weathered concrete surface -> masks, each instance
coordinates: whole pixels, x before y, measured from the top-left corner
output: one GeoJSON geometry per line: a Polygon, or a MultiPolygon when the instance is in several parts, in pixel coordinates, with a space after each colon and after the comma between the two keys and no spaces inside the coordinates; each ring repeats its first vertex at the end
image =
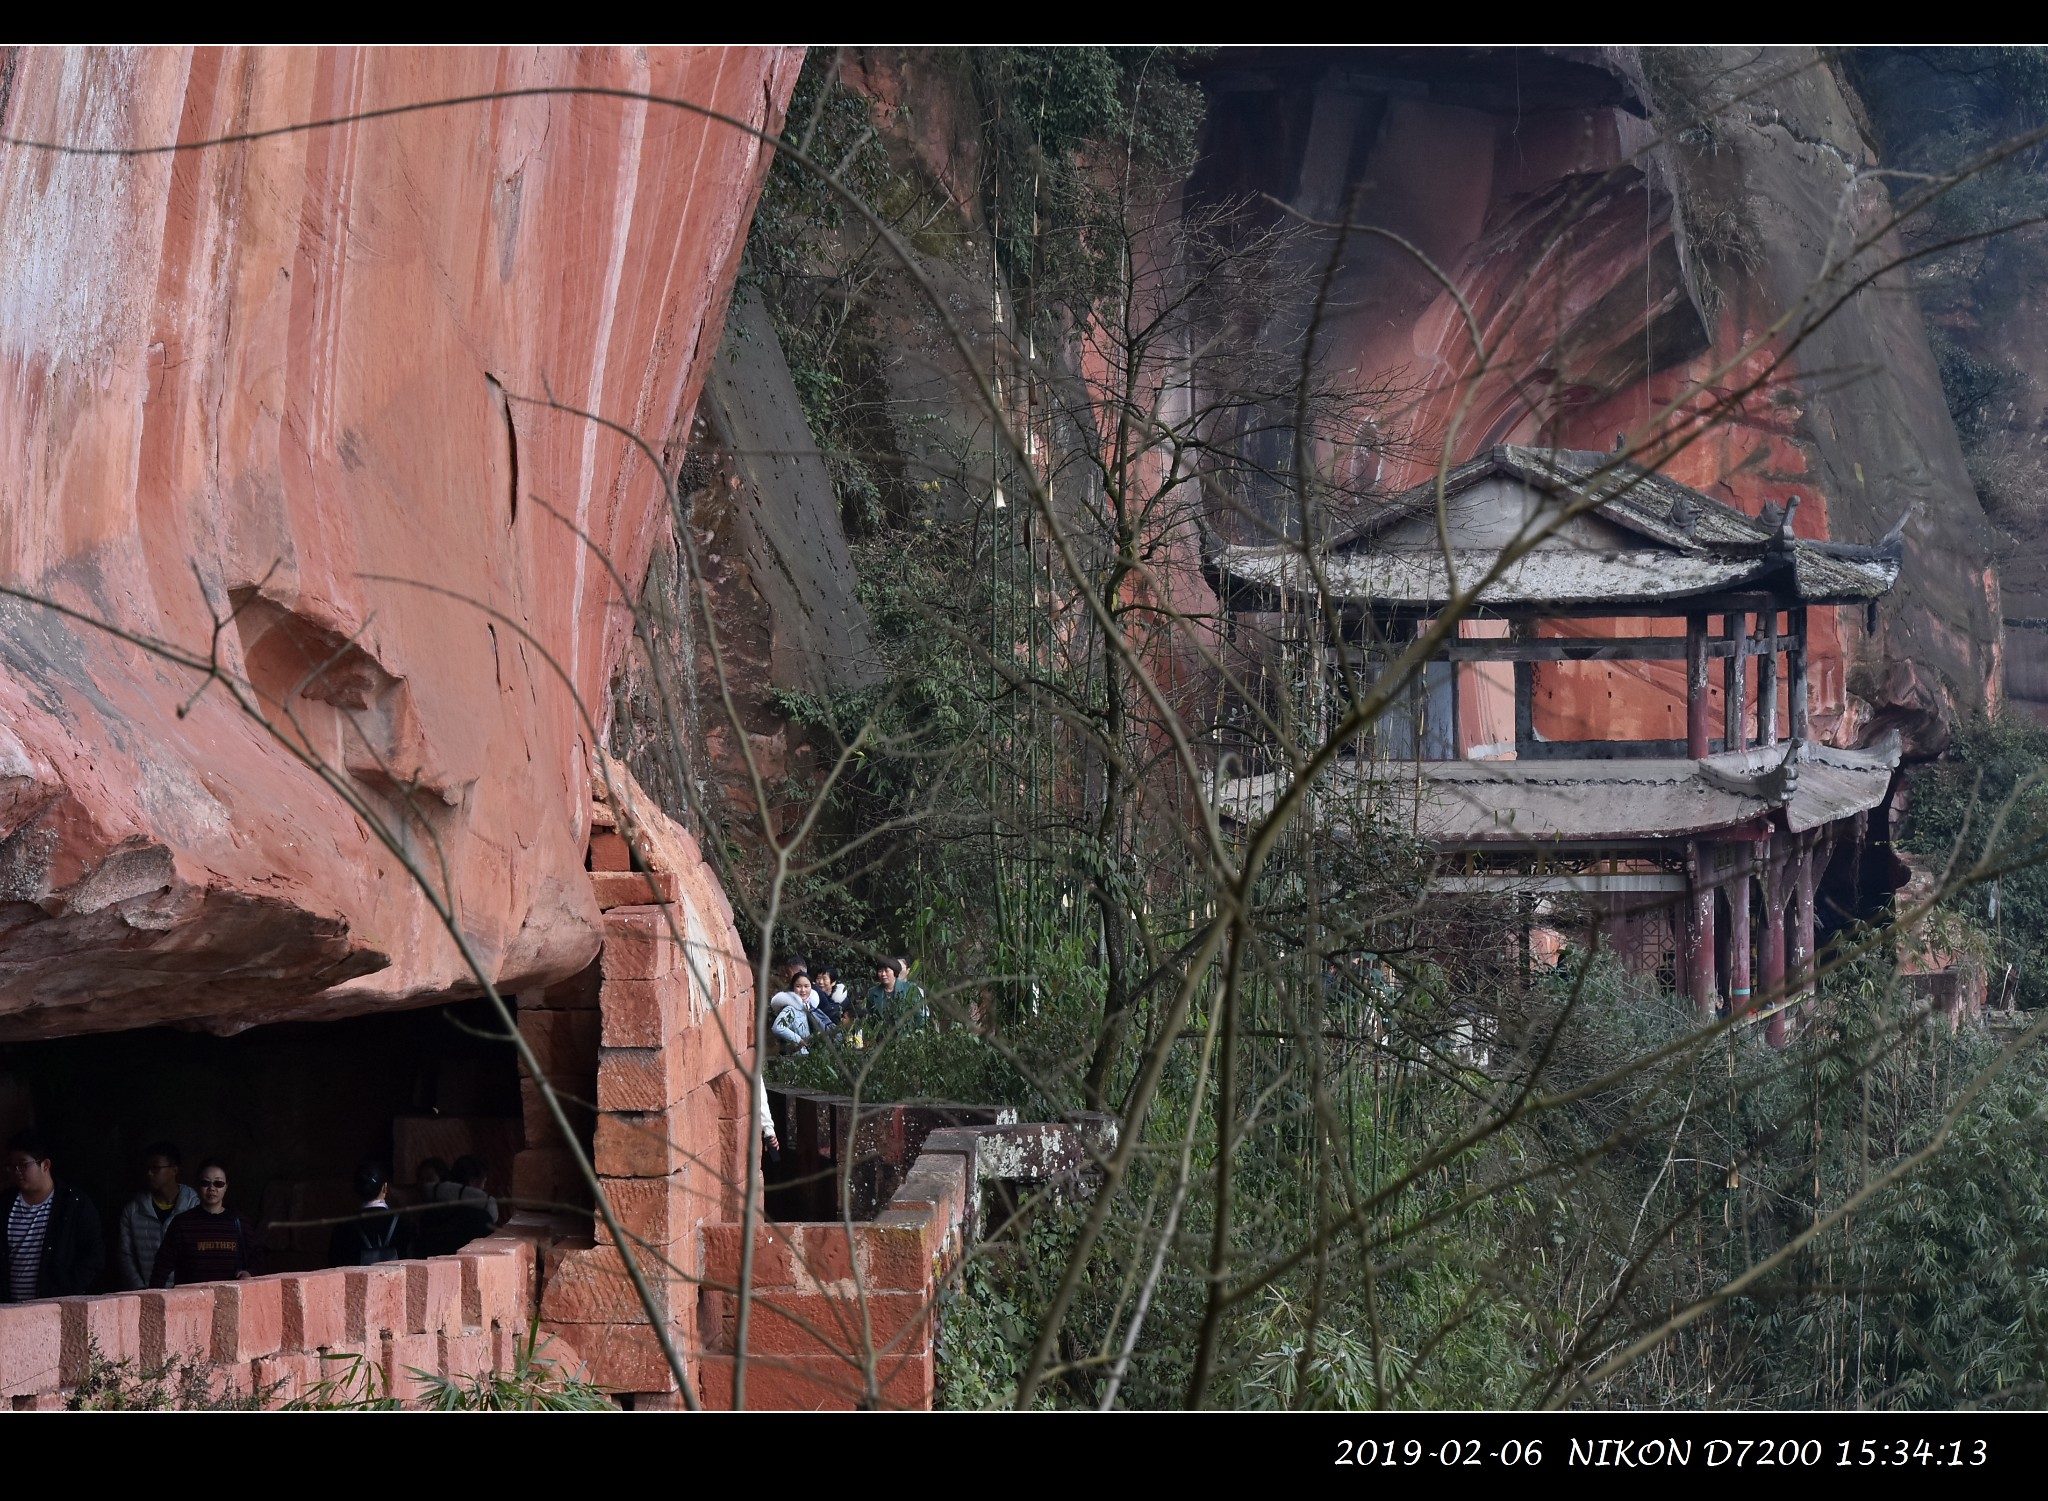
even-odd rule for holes
{"type": "MultiPolygon", "coordinates": [[[[481,968],[509,989],[570,975],[596,954],[601,930],[584,864],[590,731],[575,699],[600,707],[630,625],[605,568],[547,508],[562,512],[637,581],[661,526],[659,481],[628,443],[580,419],[509,399],[542,393],[653,435],[672,431],[696,401],[766,157],[756,139],[693,114],[615,99],[552,97],[460,106],[173,155],[96,159],[0,147],[0,580],[205,659],[220,616],[219,666],[269,700],[276,736],[237,709],[222,686],[80,621],[11,600],[0,617],[0,1037],[190,1021],[226,1031],[285,1016],[331,1015],[441,995],[471,984],[460,954],[372,823],[445,865],[448,897],[481,968]],[[326,763],[327,781],[294,758],[295,746],[326,763]]],[[[500,88],[594,84],[684,98],[775,129],[799,59],[781,49],[27,51],[7,55],[0,118],[8,135],[95,146],[147,146],[500,88]]]]}

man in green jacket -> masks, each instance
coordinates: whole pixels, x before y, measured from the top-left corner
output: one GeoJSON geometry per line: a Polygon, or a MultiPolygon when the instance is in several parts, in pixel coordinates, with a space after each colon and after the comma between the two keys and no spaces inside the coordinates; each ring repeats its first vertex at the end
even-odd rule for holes
{"type": "Polygon", "coordinates": [[[885,961],[876,968],[876,982],[867,992],[862,1009],[863,1027],[873,1027],[878,1033],[891,1021],[896,1009],[897,993],[896,985],[897,971],[894,961],[885,961]]]}

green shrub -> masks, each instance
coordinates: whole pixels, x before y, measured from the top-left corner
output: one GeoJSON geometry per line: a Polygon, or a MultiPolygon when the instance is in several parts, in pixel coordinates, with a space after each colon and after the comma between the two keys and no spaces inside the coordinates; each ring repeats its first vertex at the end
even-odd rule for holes
{"type": "Polygon", "coordinates": [[[132,1359],[107,1360],[95,1341],[88,1339],[85,1374],[66,1400],[67,1411],[243,1411],[263,1408],[282,1386],[282,1382],[246,1391],[238,1386],[224,1387],[220,1368],[209,1362],[175,1356],[156,1366],[144,1367],[132,1359]]]}
{"type": "Polygon", "coordinates": [[[514,1367],[509,1372],[487,1371],[465,1378],[449,1378],[414,1370],[427,1386],[421,1405],[433,1411],[616,1411],[616,1406],[601,1389],[578,1376],[566,1374],[544,1354],[552,1339],[540,1335],[537,1318],[516,1342],[514,1367]]]}
{"type": "Polygon", "coordinates": [[[1952,865],[1958,876],[1987,861],[1989,878],[1966,884],[1944,897],[1943,908],[1976,928],[1990,948],[1990,995],[2032,1010],[2048,1003],[2048,819],[2048,730],[2025,716],[2012,713],[1995,719],[1980,718],[1959,731],[1948,756],[1911,774],[1907,821],[1899,846],[1927,861],[1938,874],[1952,865]]]}

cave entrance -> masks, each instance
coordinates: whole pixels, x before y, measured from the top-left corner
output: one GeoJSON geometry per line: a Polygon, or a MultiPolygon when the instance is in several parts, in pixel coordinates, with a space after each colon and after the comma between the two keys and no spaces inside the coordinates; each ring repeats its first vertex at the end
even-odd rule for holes
{"type": "Polygon", "coordinates": [[[305,1270],[325,1265],[330,1228],[288,1224],[348,1213],[357,1205],[350,1183],[357,1162],[371,1154],[391,1163],[399,1185],[411,1184],[419,1161],[475,1153],[488,1167],[491,1191],[503,1201],[512,1188],[514,1156],[522,1146],[521,1091],[516,1051],[490,1034],[500,1031],[487,1001],[480,1000],[317,1023],[287,1023],[251,1029],[228,1038],[161,1027],[0,1045],[0,1126],[10,1132],[33,1119],[50,1136],[58,1176],[91,1196],[111,1240],[119,1208],[142,1189],[141,1162],[146,1144],[166,1137],[181,1146],[187,1183],[203,1157],[220,1157],[230,1177],[229,1204],[265,1229],[268,1271],[305,1270]]]}

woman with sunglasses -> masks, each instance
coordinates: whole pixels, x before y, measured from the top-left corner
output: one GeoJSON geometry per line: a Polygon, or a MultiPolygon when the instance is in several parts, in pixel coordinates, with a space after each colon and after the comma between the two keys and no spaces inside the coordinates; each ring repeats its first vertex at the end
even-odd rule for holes
{"type": "Polygon", "coordinates": [[[255,1275],[261,1247],[256,1232],[247,1220],[224,1205],[229,1180],[224,1167],[216,1158],[201,1162],[197,1175],[199,1206],[170,1220],[153,1264],[150,1286],[160,1288],[220,1280],[245,1279],[255,1275]]]}

